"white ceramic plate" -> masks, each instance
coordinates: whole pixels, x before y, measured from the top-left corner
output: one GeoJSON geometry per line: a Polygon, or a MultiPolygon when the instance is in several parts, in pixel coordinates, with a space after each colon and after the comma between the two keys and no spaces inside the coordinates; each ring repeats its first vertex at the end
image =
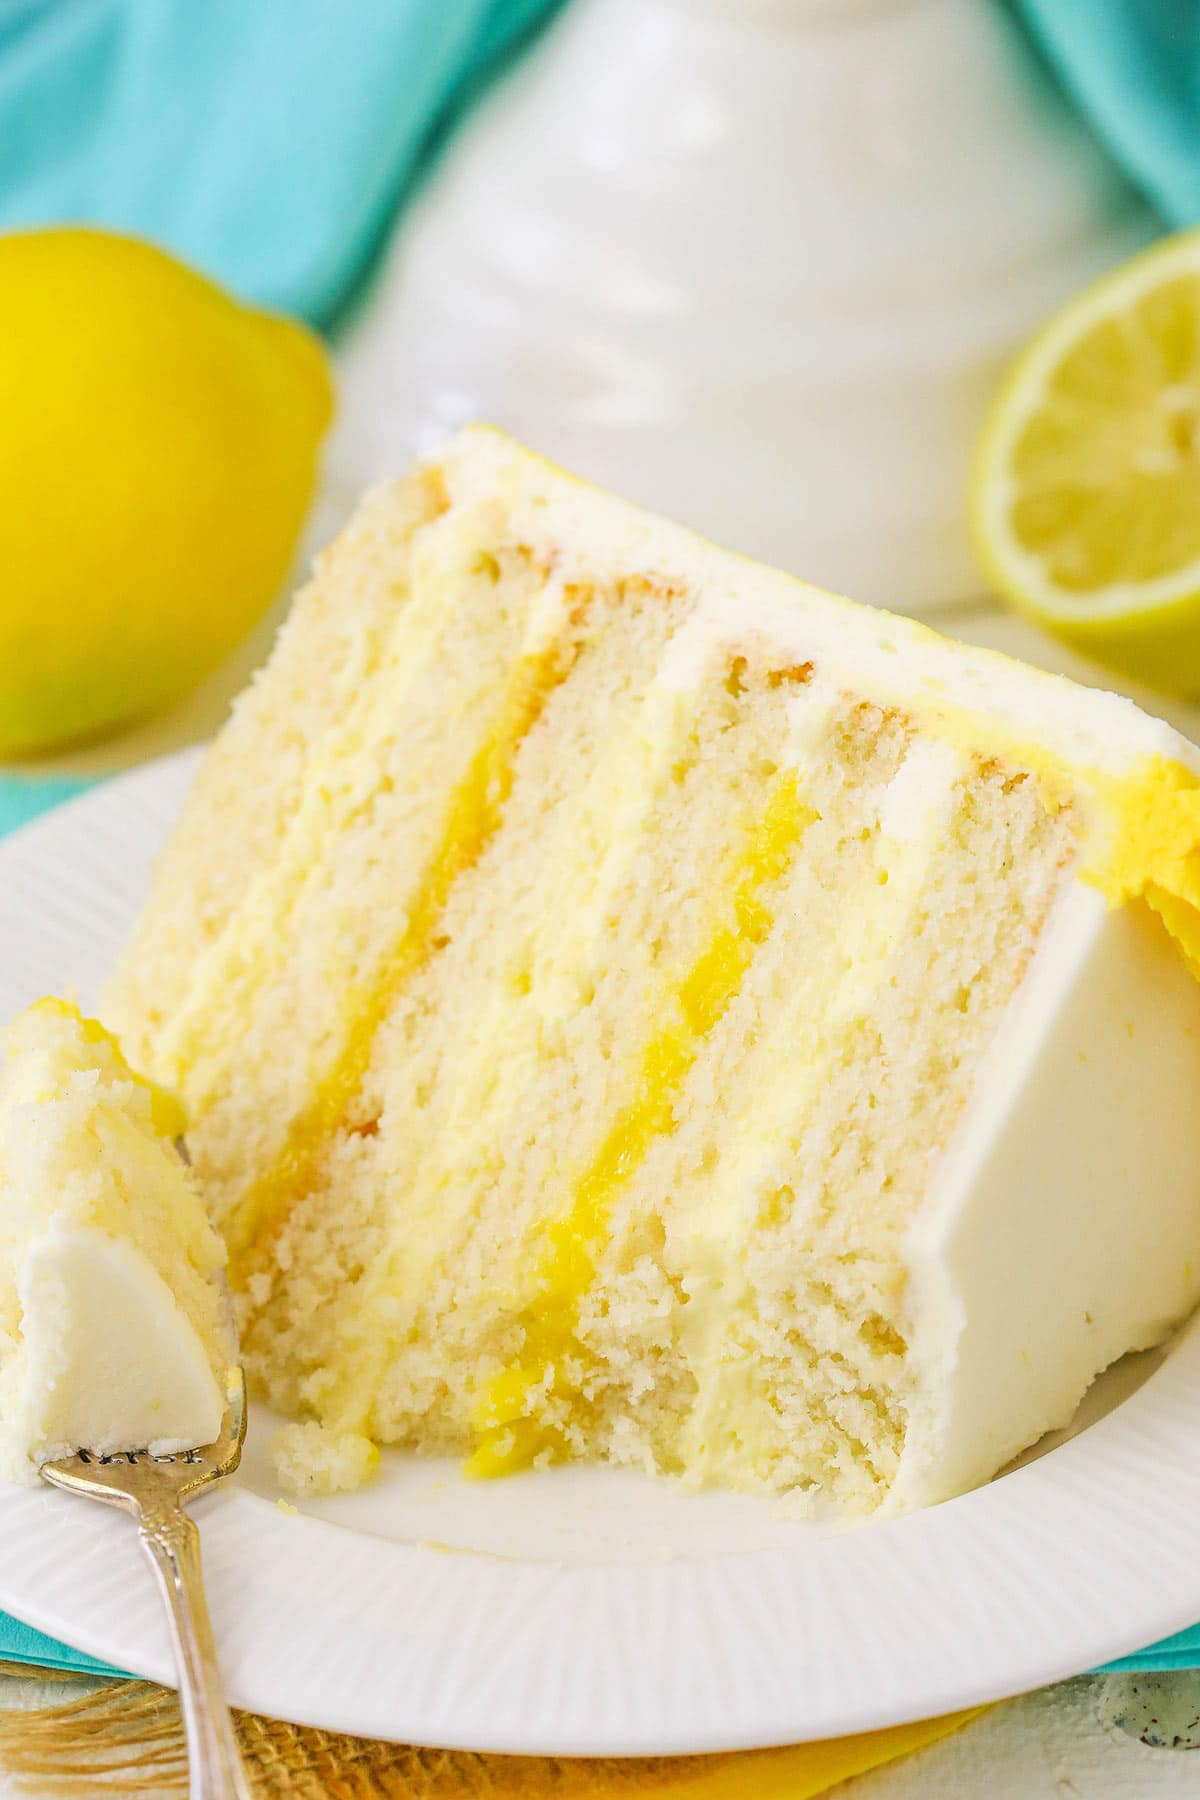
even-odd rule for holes
{"type": "MultiPolygon", "coordinates": [[[[774,1744],[883,1726],[1026,1690],[1129,1652],[1200,1617],[1200,1333],[1191,1330],[1166,1356],[1123,1370],[1128,1399],[1111,1380],[1089,1399],[1096,1424],[975,1493],[913,1517],[838,1531],[796,1521],[771,1502],[719,1495],[686,1498],[667,1486],[613,1472],[565,1469],[487,1484],[462,1482],[455,1467],[393,1456],[371,1489],[287,1516],[276,1508],[267,1452],[269,1419],[254,1417],[244,1475],[199,1508],[212,1609],[233,1699],[264,1713],[358,1733],[456,1747],[570,1754],[692,1752],[774,1744]]],[[[190,754],[150,766],[81,798],[0,844],[0,1015],[47,991],[75,988],[90,1002],[143,891],[149,862],[177,810],[195,761],[190,754]]],[[[170,1682],[173,1668],[158,1605],[126,1520],[52,1490],[1,1490],[0,1607],[123,1668],[170,1682]]]]}

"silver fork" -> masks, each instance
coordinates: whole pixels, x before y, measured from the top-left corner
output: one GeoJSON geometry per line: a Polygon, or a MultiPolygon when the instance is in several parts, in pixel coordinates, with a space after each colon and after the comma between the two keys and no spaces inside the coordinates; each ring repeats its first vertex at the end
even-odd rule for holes
{"type": "Polygon", "coordinates": [[[207,1447],[154,1457],[146,1451],[130,1451],[99,1457],[87,1451],[42,1465],[41,1475],[53,1485],[129,1512],[137,1519],[139,1538],[153,1568],[169,1618],[188,1748],[190,1800],[253,1800],[234,1735],[224,1691],[203,1586],[198,1527],[183,1508],[197,1493],[238,1468],[246,1425],[245,1386],[242,1368],[234,1363],[227,1372],[227,1406],[220,1437],[207,1447]]]}

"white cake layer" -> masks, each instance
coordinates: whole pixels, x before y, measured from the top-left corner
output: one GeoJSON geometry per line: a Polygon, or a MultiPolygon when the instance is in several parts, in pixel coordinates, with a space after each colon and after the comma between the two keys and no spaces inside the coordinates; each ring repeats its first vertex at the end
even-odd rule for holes
{"type": "Polygon", "coordinates": [[[1200,987],[1157,919],[1141,904],[1111,911],[1092,887],[1073,881],[1065,891],[978,1082],[977,1096],[946,1151],[934,1190],[912,1231],[908,1251],[909,1343],[919,1387],[900,1471],[887,1503],[897,1509],[927,1504],[979,1483],[1043,1432],[1066,1425],[1094,1376],[1129,1349],[1153,1345],[1200,1301],[1200,987]]]}

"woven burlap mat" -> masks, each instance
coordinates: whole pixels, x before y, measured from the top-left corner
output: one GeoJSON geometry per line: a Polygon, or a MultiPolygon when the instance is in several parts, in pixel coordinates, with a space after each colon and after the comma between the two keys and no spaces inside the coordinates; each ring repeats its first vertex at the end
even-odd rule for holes
{"type": "MultiPolygon", "coordinates": [[[[254,1794],[296,1800],[516,1800],[626,1800],[635,1794],[680,1800],[803,1800],[854,1774],[896,1758],[956,1728],[974,1713],[821,1746],[711,1756],[619,1759],[558,1759],[432,1750],[373,1741],[239,1712],[234,1719],[254,1794]]],[[[186,1796],[186,1753],[176,1693],[138,1680],[108,1682],[56,1703],[0,1713],[0,1771],[32,1795],[78,1800],[113,1800],[113,1796],[186,1796]]]]}

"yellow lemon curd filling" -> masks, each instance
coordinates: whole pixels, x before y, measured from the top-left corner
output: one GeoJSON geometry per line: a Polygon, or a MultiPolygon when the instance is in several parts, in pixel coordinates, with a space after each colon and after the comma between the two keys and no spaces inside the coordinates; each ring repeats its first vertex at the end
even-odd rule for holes
{"type": "MultiPolygon", "coordinates": [[[[578,1337],[579,1314],[607,1242],[613,1199],[638,1168],[656,1139],[672,1130],[674,1104],[707,1036],[727,1009],[773,923],[771,897],[816,813],[800,798],[798,770],[779,775],[761,814],[748,828],[748,841],[708,944],[671,990],[663,1009],[667,1019],[643,1049],[632,1093],[577,1181],[569,1208],[539,1229],[529,1296],[518,1308],[525,1335],[519,1358],[487,1379],[472,1408],[477,1443],[466,1467],[474,1477],[497,1477],[563,1454],[566,1446],[545,1412],[554,1400],[570,1407],[582,1402],[587,1359],[578,1337]]],[[[384,980],[367,997],[357,996],[357,1014],[339,1059],[292,1128],[285,1153],[253,1190],[233,1226],[233,1251],[244,1265],[303,1186],[322,1146],[341,1124],[368,1068],[375,1038],[402,985],[429,953],[452,884],[475,862],[498,825],[512,784],[514,757],[560,673],[553,650],[522,658],[512,678],[500,721],[452,796],[441,840],[384,980]]],[[[1141,897],[1161,916],[1192,968],[1200,976],[1200,777],[1179,762],[1146,755],[1119,778],[1093,770],[1085,779],[1109,828],[1079,872],[1116,906],[1141,897]]],[[[1024,745],[1004,747],[1037,776],[1047,806],[1054,809],[1081,777],[1057,758],[1024,745]]],[[[153,1089],[159,1106],[182,1123],[175,1097],[153,1089]]]]}
{"type": "Polygon", "coordinates": [[[350,995],[349,1020],[338,1059],[319,1082],[311,1103],[292,1122],[282,1154],[244,1199],[227,1231],[234,1275],[244,1270],[271,1227],[305,1186],[322,1146],[339,1126],[362,1084],[378,1032],[403,985],[429,954],[436,927],[453,884],[475,862],[498,825],[512,782],[516,752],[538,717],[550,691],[563,674],[556,647],[522,656],[512,673],[497,726],[478,751],[451,797],[443,834],[386,973],[371,992],[350,995]]]}
{"type": "MultiPolygon", "coordinates": [[[[757,817],[746,820],[746,843],[703,950],[670,988],[661,1007],[661,1020],[632,1071],[630,1096],[578,1177],[567,1209],[539,1227],[531,1247],[529,1288],[508,1303],[524,1330],[518,1357],[484,1381],[471,1407],[476,1443],[467,1466],[472,1476],[499,1476],[564,1454],[567,1447],[552,1418],[587,1404],[587,1353],[579,1338],[580,1313],[608,1241],[613,1204],[657,1140],[673,1130],[675,1104],[708,1036],[734,1000],[753,958],[772,930],[774,895],[816,813],[800,796],[800,770],[779,772],[757,817]]],[[[316,1083],[312,1099],[290,1126],[283,1152],[241,1202],[228,1231],[234,1276],[245,1278],[270,1236],[312,1177],[316,1161],[353,1106],[371,1062],[375,1041],[405,984],[436,948],[440,919],[454,884],[474,865],[501,824],[520,747],[567,670],[560,646],[520,656],[509,678],[496,724],[450,795],[439,839],[404,927],[381,977],[349,994],[339,1056],[316,1083]]],[[[1089,796],[1094,828],[1077,872],[1117,906],[1141,897],[1157,912],[1200,977],[1200,776],[1178,760],[1143,754],[1121,775],[1085,768],[957,709],[937,707],[921,721],[929,733],[1029,770],[1049,811],[1081,791],[1089,796]]],[[[156,1125],[168,1137],[183,1130],[183,1110],[174,1096],[146,1083],[153,1093],[156,1125]]],[[[369,1431],[370,1381],[360,1391],[355,1421],[369,1431]]]]}
{"type": "MultiPolygon", "coordinates": [[[[697,1055],[700,1042],[724,1013],[773,921],[764,893],[784,874],[807,825],[817,816],[800,801],[795,770],[781,777],[750,840],[725,919],[672,996],[673,1019],[646,1046],[633,1098],[621,1113],[579,1181],[569,1210],[545,1225],[530,1298],[521,1315],[526,1335],[520,1359],[488,1380],[473,1407],[478,1441],[466,1468],[477,1477],[501,1476],[562,1452],[563,1445],[552,1424],[530,1415],[538,1396],[577,1403],[583,1353],[576,1334],[580,1306],[595,1278],[614,1196],[639,1165],[655,1138],[671,1130],[673,1103],[697,1055]]],[[[1141,898],[1160,916],[1195,974],[1200,978],[1200,776],[1181,763],[1159,756],[1144,756],[1121,778],[1093,771],[1088,780],[1111,827],[1099,853],[1081,867],[1080,877],[1100,889],[1113,907],[1141,898]]],[[[1022,745],[1017,759],[1038,774],[1047,807],[1056,808],[1067,791],[1068,770],[1059,760],[1022,745]]]]}
{"type": "Polygon", "coordinates": [[[1144,900],[1200,976],[1200,774],[1175,734],[1110,702],[814,594],[575,495],[533,461],[479,437],[449,459],[439,506],[390,501],[332,559],[276,668],[252,694],[177,845],[114,1005],[137,1059],[186,1093],[229,1232],[253,1375],[285,1411],[313,1411],[324,1428],[429,1448],[472,1448],[471,1472],[494,1476],[600,1444],[629,1461],[696,1383],[688,1444],[722,1476],[721,1430],[743,1401],[723,1366],[780,1353],[790,1404],[766,1417],[777,1385],[764,1383],[764,1469],[822,1473],[824,1419],[853,1488],[878,1416],[901,1432],[909,1346],[895,1328],[907,1267],[883,1237],[924,1203],[926,1162],[916,1157],[877,1219],[848,1218],[842,1284],[825,1295],[811,1271],[842,1261],[841,1169],[855,1163],[871,1196],[919,1137],[909,1094],[919,1093],[943,1143],[1061,891],[1087,880],[1115,907],[1144,900]],[[757,699],[777,662],[812,674],[812,726],[757,699]],[[750,696],[730,715],[714,684],[749,656],[750,696]],[[666,788],[672,757],[692,740],[704,778],[666,788]],[[797,1175],[764,1197],[761,1229],[743,1201],[774,1181],[776,1149],[797,1175]],[[561,864],[572,903],[561,929],[545,930],[561,864]],[[815,1449],[793,1449],[811,1370],[815,1449]],[[263,805],[242,801],[242,761],[262,770],[263,805]],[[804,1210],[827,1179],[833,1201],[811,1232],[804,1210]],[[856,1136],[840,1163],[825,1151],[846,1116],[856,1136]],[[761,767],[780,733],[799,768],[761,767]],[[705,1156],[714,1146],[727,1189],[708,1195],[705,1156]],[[903,1051],[875,1083],[875,1043],[903,1051]],[[497,561],[497,582],[472,580],[477,555],[497,561]],[[339,673],[327,692],[311,679],[316,660],[339,673]],[[242,1019],[253,1080],[239,1081],[242,1019]],[[876,828],[889,847],[882,867],[867,846],[876,828]],[[654,833],[679,834],[659,866],[654,833]],[[821,1388],[842,1339],[852,1353],[821,1388]],[[857,1318],[879,1337],[859,1355],[857,1318]],[[566,616],[568,644],[542,648],[566,616]]]}
{"type": "Polygon", "coordinates": [[[706,947],[674,990],[669,1009],[674,1017],[646,1044],[633,1098],[625,1105],[577,1184],[570,1208],[543,1228],[544,1241],[533,1279],[533,1297],[522,1313],[525,1335],[520,1361],[494,1375],[485,1385],[473,1409],[478,1442],[466,1468],[477,1477],[497,1476],[527,1466],[544,1453],[553,1456],[563,1448],[553,1428],[529,1415],[531,1402],[538,1393],[572,1401],[580,1396],[574,1371],[581,1356],[576,1331],[580,1303],[595,1279],[597,1255],[606,1241],[613,1198],[642,1161],[655,1138],[671,1130],[673,1104],[699,1052],[699,1046],[732,1002],[755,952],[772,928],[769,892],[786,873],[805,830],[818,816],[801,800],[794,768],[778,777],[763,813],[753,826],[725,912],[706,947]]]}

